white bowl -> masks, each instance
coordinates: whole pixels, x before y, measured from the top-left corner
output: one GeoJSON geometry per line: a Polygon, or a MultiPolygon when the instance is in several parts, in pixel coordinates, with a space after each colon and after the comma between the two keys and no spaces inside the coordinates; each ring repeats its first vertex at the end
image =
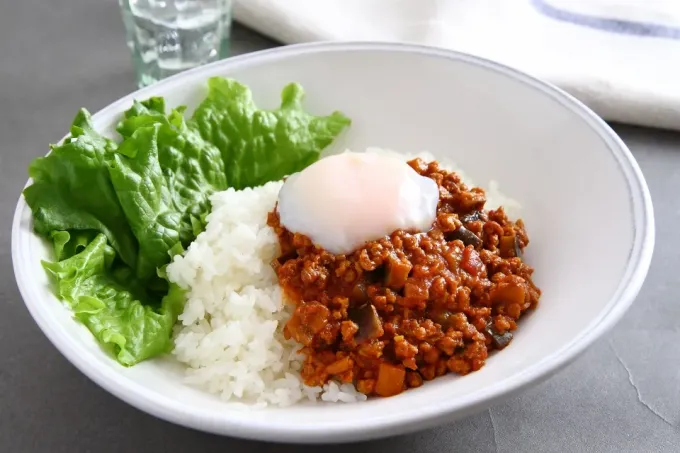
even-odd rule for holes
{"type": "Polygon", "coordinates": [[[457,419],[488,407],[544,379],[578,356],[620,318],[640,290],[651,260],[654,241],[653,205],[640,169],[624,144],[602,120],[572,97],[547,84],[496,63],[453,52],[409,45],[358,43],[323,43],[282,48],[233,58],[187,72],[126,96],[92,117],[98,130],[112,133],[117,119],[136,97],[165,96],[170,105],[188,104],[191,109],[204,96],[206,78],[217,75],[234,77],[249,85],[261,106],[275,107],[282,85],[295,80],[306,88],[309,109],[320,114],[339,109],[352,118],[353,124],[344,144],[358,150],[373,145],[408,152],[427,150],[439,157],[454,160],[477,184],[496,179],[506,194],[520,201],[531,240],[525,259],[536,268],[535,280],[544,292],[538,310],[523,320],[510,347],[491,356],[483,369],[464,377],[445,376],[396,396],[352,405],[338,404],[301,405],[285,409],[237,410],[218,398],[182,384],[180,369],[169,360],[151,360],[125,370],[100,349],[89,332],[73,320],[70,313],[52,294],[39,260],[50,257],[47,245],[32,232],[31,214],[23,199],[18,201],[13,226],[12,250],[16,280],[29,311],[48,338],[74,365],[102,387],[133,406],[168,421],[210,432],[254,439],[293,442],[342,442],[406,433],[457,419]]]}

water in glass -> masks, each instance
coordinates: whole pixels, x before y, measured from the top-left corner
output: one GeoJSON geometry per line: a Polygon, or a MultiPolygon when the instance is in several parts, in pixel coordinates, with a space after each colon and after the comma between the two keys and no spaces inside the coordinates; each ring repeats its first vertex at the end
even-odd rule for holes
{"type": "Polygon", "coordinates": [[[145,86],[161,79],[185,70],[226,57],[228,53],[231,23],[231,0],[119,0],[126,29],[128,47],[131,51],[139,85],[145,86]]]}

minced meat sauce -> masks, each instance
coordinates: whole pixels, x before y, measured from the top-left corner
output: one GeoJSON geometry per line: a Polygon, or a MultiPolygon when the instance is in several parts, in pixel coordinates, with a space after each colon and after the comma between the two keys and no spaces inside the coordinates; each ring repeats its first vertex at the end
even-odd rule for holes
{"type": "Polygon", "coordinates": [[[417,233],[399,230],[384,238],[367,243],[350,255],[334,255],[314,246],[308,237],[288,231],[280,224],[277,211],[270,213],[268,223],[279,236],[282,253],[274,265],[285,295],[297,307],[283,330],[285,335],[301,344],[305,360],[301,373],[306,385],[321,386],[330,379],[355,384],[358,391],[369,395],[392,396],[449,372],[463,375],[481,369],[490,352],[507,346],[521,316],[539,303],[540,291],[531,280],[533,269],[522,261],[522,252],[529,240],[522,221],[510,222],[502,208],[484,212],[485,192],[477,188],[467,188],[456,174],[440,168],[437,163],[414,159],[408,164],[419,174],[433,179],[439,185],[440,195],[436,220],[429,232],[417,233]]]}

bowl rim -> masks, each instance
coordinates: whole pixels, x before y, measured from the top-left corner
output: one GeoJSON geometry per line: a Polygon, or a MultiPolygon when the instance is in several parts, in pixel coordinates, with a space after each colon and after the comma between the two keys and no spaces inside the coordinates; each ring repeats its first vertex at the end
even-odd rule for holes
{"type": "Polygon", "coordinates": [[[331,52],[376,51],[395,53],[413,53],[467,63],[495,71],[542,92],[578,116],[596,132],[615,159],[627,183],[634,226],[633,240],[626,269],[613,295],[599,315],[566,345],[522,371],[489,386],[452,401],[443,399],[439,404],[420,408],[406,417],[400,412],[364,421],[359,425],[352,420],[338,420],[332,424],[310,424],[291,426],[267,425],[266,421],[242,422],[228,411],[218,417],[179,402],[168,396],[147,393],[142,386],[131,379],[89,360],[90,353],[71,337],[62,335],[40,307],[41,296],[31,283],[31,275],[22,263],[21,256],[34,232],[21,227],[22,222],[32,215],[21,194],[14,213],[11,249],[15,278],[22,297],[32,317],[54,346],[79,370],[107,391],[136,408],[167,421],[208,432],[257,440],[316,443],[375,438],[398,432],[404,433],[436,424],[437,419],[461,411],[471,412],[483,409],[537,382],[544,380],[569,363],[615,324],[630,306],[640,290],[651,263],[655,239],[654,218],[651,196],[639,166],[625,144],[603,120],[577,99],[553,85],[494,61],[455,51],[414,44],[342,41],[300,44],[265,50],[234,57],[189,70],[124,96],[93,115],[94,120],[120,110],[134,99],[144,97],[149,90],[164,86],[169,89],[180,84],[187,76],[211,72],[218,68],[231,69],[254,62],[274,61],[297,55],[331,52]]]}

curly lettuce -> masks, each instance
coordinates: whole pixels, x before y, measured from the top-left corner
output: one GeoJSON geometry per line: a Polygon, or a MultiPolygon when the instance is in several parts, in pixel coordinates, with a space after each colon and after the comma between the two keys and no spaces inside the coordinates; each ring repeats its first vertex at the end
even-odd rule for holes
{"type": "Polygon", "coordinates": [[[314,116],[303,109],[304,90],[297,84],[289,84],[282,90],[280,107],[273,110],[259,110],[253,101],[251,90],[234,80],[216,77],[208,80],[209,92],[207,98],[198,106],[191,120],[203,138],[217,146],[221,152],[230,186],[239,189],[261,185],[301,170],[317,160],[321,152],[350,124],[350,120],[341,113],[335,112],[328,116],[314,116]]]}
{"type": "Polygon", "coordinates": [[[172,347],[172,328],[183,308],[185,296],[182,290],[164,278],[164,268],[175,254],[182,252],[204,228],[212,193],[231,187],[238,189],[257,186],[301,170],[317,160],[321,152],[350,124],[350,120],[339,112],[317,117],[304,110],[302,103],[304,92],[298,84],[290,84],[283,89],[280,106],[273,110],[262,110],[256,106],[247,87],[231,79],[213,78],[208,81],[209,93],[189,120],[184,118],[184,106],[166,112],[165,100],[157,96],[134,104],[123,115],[116,129],[120,135],[119,143],[97,133],[87,110],[80,110],[73,122],[70,136],[61,144],[52,146],[49,155],[34,160],[28,169],[33,183],[25,189],[24,196],[33,213],[35,231],[52,242],[55,261],[42,263],[53,279],[57,295],[73,310],[75,318],[89,329],[104,349],[108,351],[125,367],[170,351],[172,347]]]}
{"type": "Polygon", "coordinates": [[[71,127],[71,135],[61,145],[52,145],[50,154],[33,160],[29,167],[29,175],[34,182],[24,190],[25,200],[33,212],[34,228],[38,234],[47,237],[54,231],[97,231],[105,235],[122,260],[132,267],[136,260],[138,244],[125,216],[116,191],[111,180],[106,162],[117,146],[114,142],[103,137],[94,130],[89,113],[82,109],[76,116],[71,127]]]}
{"type": "Polygon", "coordinates": [[[172,348],[171,333],[177,316],[181,313],[184,302],[184,291],[172,283],[159,308],[154,301],[141,299],[143,295],[134,293],[134,285],[117,279],[115,269],[115,250],[107,244],[107,237],[101,233],[85,247],[80,253],[58,262],[43,262],[44,268],[55,278],[58,296],[70,306],[76,318],[88,328],[104,348],[112,353],[122,365],[131,366],[145,359],[169,352],[172,348]]]}

